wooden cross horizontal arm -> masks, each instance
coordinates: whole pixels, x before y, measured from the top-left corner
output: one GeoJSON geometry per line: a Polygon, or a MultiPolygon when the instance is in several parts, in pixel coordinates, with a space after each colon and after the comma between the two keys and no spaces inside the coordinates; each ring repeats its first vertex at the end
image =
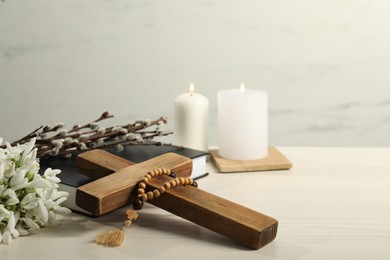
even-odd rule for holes
{"type": "MultiPolygon", "coordinates": [[[[274,219],[265,215],[192,186],[179,186],[169,190],[161,196],[147,202],[152,204],[231,239],[243,245],[253,249],[258,249],[269,243],[276,237],[278,222],[274,219]]],[[[93,150],[83,154],[78,164],[82,169],[83,162],[87,161],[88,169],[93,164],[94,170],[87,175],[91,175],[94,171],[99,177],[112,171],[117,171],[112,174],[86,185],[81,189],[76,198],[82,208],[90,203],[94,204],[98,203],[107,204],[111,204],[107,200],[89,202],[87,197],[98,198],[102,196],[109,190],[110,183],[125,182],[124,177],[138,183],[141,179],[151,167],[167,167],[165,163],[174,158],[182,164],[184,159],[180,156],[176,154],[170,154],[158,157],[145,162],[120,169],[123,165],[123,159],[102,151],[93,150]],[[110,165],[101,160],[101,156],[105,157],[106,154],[110,165]]],[[[157,188],[170,179],[168,176],[160,176],[151,180],[147,185],[146,192],[157,188]]],[[[126,189],[126,201],[131,200],[132,189],[126,189]]],[[[119,200],[124,201],[118,196],[110,196],[110,200],[119,200]]]]}
{"type": "Polygon", "coordinates": [[[102,215],[126,205],[132,202],[133,189],[136,189],[137,185],[144,175],[149,171],[159,167],[165,167],[170,169],[175,172],[178,177],[190,177],[192,170],[192,160],[186,157],[177,154],[169,153],[163,155],[141,163],[137,164],[127,161],[122,158],[101,150],[93,150],[82,154],[77,157],[77,167],[79,171],[97,180],[79,187],[76,192],[76,205],[96,216],[102,215]]]}

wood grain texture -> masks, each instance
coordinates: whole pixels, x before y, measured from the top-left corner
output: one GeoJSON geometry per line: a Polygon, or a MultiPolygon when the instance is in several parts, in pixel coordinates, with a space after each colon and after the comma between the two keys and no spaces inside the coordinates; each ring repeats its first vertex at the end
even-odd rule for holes
{"type": "MultiPolygon", "coordinates": [[[[219,197],[195,187],[191,186],[180,186],[169,190],[161,196],[150,201],[150,203],[190,221],[222,235],[252,249],[258,249],[273,241],[277,234],[278,223],[275,219],[228,200],[219,197]]],[[[115,160],[110,163],[111,170],[117,170],[117,172],[95,182],[87,187],[83,187],[82,192],[87,192],[92,195],[92,198],[102,198],[99,203],[105,205],[104,208],[110,207],[110,203],[116,203],[117,200],[122,201],[131,199],[130,195],[122,194],[114,194],[109,197],[109,202],[105,199],[107,191],[113,189],[106,183],[115,183],[122,180],[125,175],[131,182],[133,188],[150,168],[165,167],[160,165],[168,159],[158,157],[147,162],[120,169],[122,161],[118,160],[118,164],[115,163],[116,155],[109,155],[110,160],[115,160]],[[120,197],[125,195],[125,199],[120,197]]],[[[107,172],[107,164],[99,157],[105,155],[99,152],[100,156],[88,156],[89,159],[88,164],[95,164],[94,170],[98,172],[101,167],[101,175],[107,172]]],[[[157,188],[170,179],[168,176],[160,176],[153,179],[148,183],[146,192],[157,188]]],[[[88,200],[83,194],[79,201],[88,200]]],[[[131,190],[127,189],[127,194],[131,194],[131,190]]],[[[115,185],[118,189],[120,185],[115,185]]]]}
{"type": "Polygon", "coordinates": [[[118,170],[135,164],[135,163],[129,161],[123,158],[110,153],[99,149],[95,149],[81,154],[77,157],[76,166],[79,171],[85,175],[89,176],[90,178],[97,179],[104,177],[118,170]],[[99,160],[99,165],[93,163],[99,160]]]}
{"type": "MultiPolygon", "coordinates": [[[[222,198],[192,186],[180,186],[169,190],[159,197],[147,202],[163,209],[224,236],[252,249],[258,249],[273,241],[277,233],[278,223],[275,219],[228,200],[222,198]]],[[[146,191],[152,190],[160,186],[170,178],[166,176],[162,176],[152,180],[148,185],[146,191]]]]}
{"type": "MultiPolygon", "coordinates": [[[[165,167],[169,168],[179,176],[190,177],[192,170],[192,159],[172,153],[168,153],[144,162],[123,168],[109,175],[82,186],[77,189],[76,194],[76,205],[86,210],[96,216],[104,214],[128,204],[132,201],[131,197],[134,189],[138,183],[147,172],[158,167],[165,167]]],[[[98,153],[99,156],[89,156],[91,160],[96,160],[96,167],[94,171],[98,177],[108,173],[106,160],[103,158],[105,153],[98,153]],[[102,161],[101,173],[99,166],[102,161]]],[[[89,167],[84,167],[83,162],[86,160],[82,160],[77,163],[81,172],[84,168],[92,169],[89,167]]],[[[110,167],[121,165],[121,163],[110,163],[110,167]]],[[[108,158],[113,160],[113,156],[109,155],[108,158]]],[[[88,166],[93,165],[88,160],[88,166]]],[[[121,158],[117,161],[121,162],[121,158]]]]}
{"type": "Polygon", "coordinates": [[[257,171],[276,170],[280,170],[289,169],[293,166],[289,159],[282,154],[277,148],[273,147],[269,147],[268,151],[268,155],[264,158],[256,160],[233,160],[224,158],[219,155],[217,149],[211,150],[209,151],[211,159],[220,172],[224,173],[233,172],[242,172],[257,171]]]}

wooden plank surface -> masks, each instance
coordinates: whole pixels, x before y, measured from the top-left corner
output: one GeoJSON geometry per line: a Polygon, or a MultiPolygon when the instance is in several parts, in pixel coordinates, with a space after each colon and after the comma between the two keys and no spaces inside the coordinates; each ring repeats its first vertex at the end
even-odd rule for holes
{"type": "Polygon", "coordinates": [[[390,259],[390,159],[390,148],[358,147],[278,147],[294,164],[294,168],[289,171],[248,173],[219,174],[211,163],[206,163],[209,176],[198,181],[200,188],[253,209],[276,217],[280,224],[276,240],[259,250],[249,250],[225,238],[179,218],[147,203],[132,227],[125,231],[125,241],[121,247],[111,248],[97,246],[93,241],[95,235],[116,227],[125,215],[127,207],[94,219],[73,213],[58,227],[42,229],[28,236],[13,239],[12,244],[1,246],[1,259],[27,259],[52,260],[82,259],[105,260],[109,259],[122,260],[171,259],[221,259],[225,260],[246,259],[273,260],[335,260],[342,259],[365,260],[369,259],[382,260],[390,259]]]}

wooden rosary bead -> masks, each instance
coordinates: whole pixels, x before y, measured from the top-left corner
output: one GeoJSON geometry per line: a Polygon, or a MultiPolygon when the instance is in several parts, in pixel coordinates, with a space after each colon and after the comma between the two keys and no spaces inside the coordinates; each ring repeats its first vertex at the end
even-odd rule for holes
{"type": "Polygon", "coordinates": [[[171,188],[171,184],[168,182],[167,182],[163,184],[163,187],[167,190],[171,188]]]}
{"type": "Polygon", "coordinates": [[[132,221],[130,220],[125,220],[123,223],[123,224],[125,227],[129,227],[132,223],[132,221]]]}
{"type": "Polygon", "coordinates": [[[151,180],[152,176],[148,173],[148,175],[147,173],[145,177],[149,180],[151,180]]]}
{"type": "Polygon", "coordinates": [[[154,198],[153,193],[154,192],[150,191],[145,195],[147,195],[147,199],[150,200],[154,198]]]}
{"type": "Polygon", "coordinates": [[[142,182],[140,182],[138,186],[140,188],[145,189],[146,188],[146,184],[142,182]]]}
{"type": "Polygon", "coordinates": [[[147,194],[143,193],[144,194],[139,194],[138,197],[139,198],[143,201],[145,201],[143,202],[147,201],[148,197],[147,194]]]}
{"type": "Polygon", "coordinates": [[[146,177],[145,176],[142,180],[142,182],[146,183],[144,184],[148,183],[149,179],[146,177]]]}
{"type": "Polygon", "coordinates": [[[171,187],[175,187],[176,185],[176,179],[172,180],[168,182],[171,184],[171,187]]]}
{"type": "Polygon", "coordinates": [[[174,172],[170,172],[169,177],[176,178],[176,174],[174,172]]]}
{"type": "MultiPolygon", "coordinates": [[[[138,198],[136,198],[133,203],[133,209],[136,210],[141,210],[143,208],[143,204],[144,204],[142,199],[138,198]]],[[[145,195],[144,193],[143,195],[145,195]]]]}
{"type": "Polygon", "coordinates": [[[137,191],[137,194],[141,194],[145,193],[145,190],[143,188],[139,188],[137,191]]]}
{"type": "Polygon", "coordinates": [[[154,197],[156,198],[160,196],[160,193],[156,188],[153,192],[154,197]]]}
{"type": "Polygon", "coordinates": [[[160,194],[165,193],[166,189],[165,190],[164,186],[163,186],[159,187],[158,191],[159,189],[160,194]]]}

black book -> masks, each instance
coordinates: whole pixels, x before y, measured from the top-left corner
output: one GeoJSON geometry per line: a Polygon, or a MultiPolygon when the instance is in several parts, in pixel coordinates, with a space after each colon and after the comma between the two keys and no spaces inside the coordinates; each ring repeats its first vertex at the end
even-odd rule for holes
{"type": "MultiPolygon", "coordinates": [[[[206,158],[207,152],[186,148],[167,145],[156,146],[152,145],[136,145],[132,146],[127,146],[122,152],[117,152],[113,149],[105,149],[109,152],[135,163],[139,163],[166,153],[173,152],[187,157],[192,159],[193,166],[191,178],[196,179],[209,175],[206,172],[206,158]]],[[[76,166],[76,158],[74,157],[69,159],[59,158],[49,158],[40,162],[41,170],[42,171],[49,167],[53,169],[60,169],[61,173],[57,176],[61,179],[61,183],[59,185],[59,190],[69,192],[69,198],[61,204],[75,212],[88,215],[92,215],[90,213],[75,205],[77,188],[94,180],[93,179],[77,171],[76,166]]]]}

